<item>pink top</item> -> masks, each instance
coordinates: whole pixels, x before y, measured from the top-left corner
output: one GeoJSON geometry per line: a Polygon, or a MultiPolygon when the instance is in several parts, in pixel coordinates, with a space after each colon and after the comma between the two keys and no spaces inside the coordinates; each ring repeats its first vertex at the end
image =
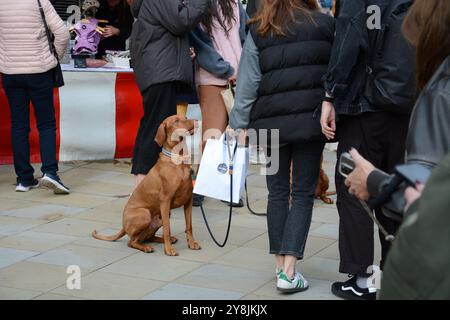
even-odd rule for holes
{"type": "MultiPolygon", "coordinates": [[[[235,72],[233,76],[237,76],[238,67],[242,51],[241,41],[239,32],[240,26],[240,17],[239,6],[236,0],[235,0],[234,11],[234,15],[235,19],[227,36],[225,32],[217,21],[217,19],[213,19],[212,34],[212,39],[213,45],[216,50],[223,58],[226,61],[232,66],[235,72]]],[[[211,85],[224,86],[228,84],[228,80],[219,78],[208,72],[200,67],[197,67],[196,78],[197,85],[211,85]]],[[[220,6],[218,6],[218,13],[222,20],[223,18],[223,14],[220,6]]]]}

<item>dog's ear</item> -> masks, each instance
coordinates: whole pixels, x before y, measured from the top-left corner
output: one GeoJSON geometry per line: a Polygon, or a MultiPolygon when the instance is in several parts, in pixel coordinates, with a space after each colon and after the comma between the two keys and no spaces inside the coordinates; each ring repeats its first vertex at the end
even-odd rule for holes
{"type": "Polygon", "coordinates": [[[161,148],[163,146],[164,142],[166,139],[166,125],[163,121],[159,127],[154,140],[161,148]]]}

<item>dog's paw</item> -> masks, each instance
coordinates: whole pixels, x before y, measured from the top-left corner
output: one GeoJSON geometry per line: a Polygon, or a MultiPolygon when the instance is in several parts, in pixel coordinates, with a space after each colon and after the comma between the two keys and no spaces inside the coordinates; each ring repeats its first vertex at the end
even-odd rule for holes
{"type": "Polygon", "coordinates": [[[178,256],[178,254],[176,250],[172,247],[170,248],[165,248],[165,250],[164,250],[166,255],[171,256],[178,256]]]}
{"type": "Polygon", "coordinates": [[[148,253],[150,253],[154,251],[153,247],[149,246],[145,246],[143,250],[143,252],[148,253]]]}
{"type": "Polygon", "coordinates": [[[330,205],[334,204],[334,202],[331,198],[327,197],[322,198],[320,199],[325,203],[330,205]]]}
{"type": "Polygon", "coordinates": [[[175,237],[171,236],[170,239],[172,244],[174,244],[178,242],[178,239],[175,237]]]}
{"type": "Polygon", "coordinates": [[[200,250],[201,248],[201,247],[197,241],[190,241],[192,242],[188,242],[188,245],[189,249],[194,250],[200,250]]]}

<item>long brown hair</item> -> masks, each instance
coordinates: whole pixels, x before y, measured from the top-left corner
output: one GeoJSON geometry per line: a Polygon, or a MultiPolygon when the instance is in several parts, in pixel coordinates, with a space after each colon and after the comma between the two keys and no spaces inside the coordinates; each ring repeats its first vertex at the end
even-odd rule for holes
{"type": "Polygon", "coordinates": [[[291,32],[289,29],[292,25],[296,23],[298,18],[298,13],[308,21],[313,22],[311,11],[318,11],[320,8],[316,0],[263,0],[262,6],[255,15],[249,22],[250,25],[254,23],[258,24],[257,32],[262,35],[265,36],[271,33],[280,36],[286,36],[286,34],[291,32]]]}
{"type": "Polygon", "coordinates": [[[410,10],[404,21],[403,28],[403,32],[405,36],[417,49],[417,82],[418,90],[422,90],[442,63],[450,54],[450,6],[447,0],[416,0],[410,10]]]}
{"type": "Polygon", "coordinates": [[[220,26],[224,31],[227,37],[229,36],[229,32],[232,26],[233,22],[237,22],[237,17],[234,16],[234,7],[236,4],[236,0],[216,0],[215,3],[210,3],[208,11],[204,16],[201,22],[209,36],[212,37],[212,30],[214,18],[218,22],[220,26]],[[223,20],[220,16],[218,11],[219,6],[223,16],[223,20]]]}

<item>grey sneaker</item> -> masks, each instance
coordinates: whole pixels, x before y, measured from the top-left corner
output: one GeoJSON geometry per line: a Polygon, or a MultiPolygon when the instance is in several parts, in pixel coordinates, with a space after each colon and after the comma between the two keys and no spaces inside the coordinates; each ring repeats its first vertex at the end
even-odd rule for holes
{"type": "Polygon", "coordinates": [[[58,175],[49,174],[45,173],[40,182],[41,186],[43,186],[54,191],[55,194],[70,194],[70,189],[64,185],[60,179],[58,175]]]}

